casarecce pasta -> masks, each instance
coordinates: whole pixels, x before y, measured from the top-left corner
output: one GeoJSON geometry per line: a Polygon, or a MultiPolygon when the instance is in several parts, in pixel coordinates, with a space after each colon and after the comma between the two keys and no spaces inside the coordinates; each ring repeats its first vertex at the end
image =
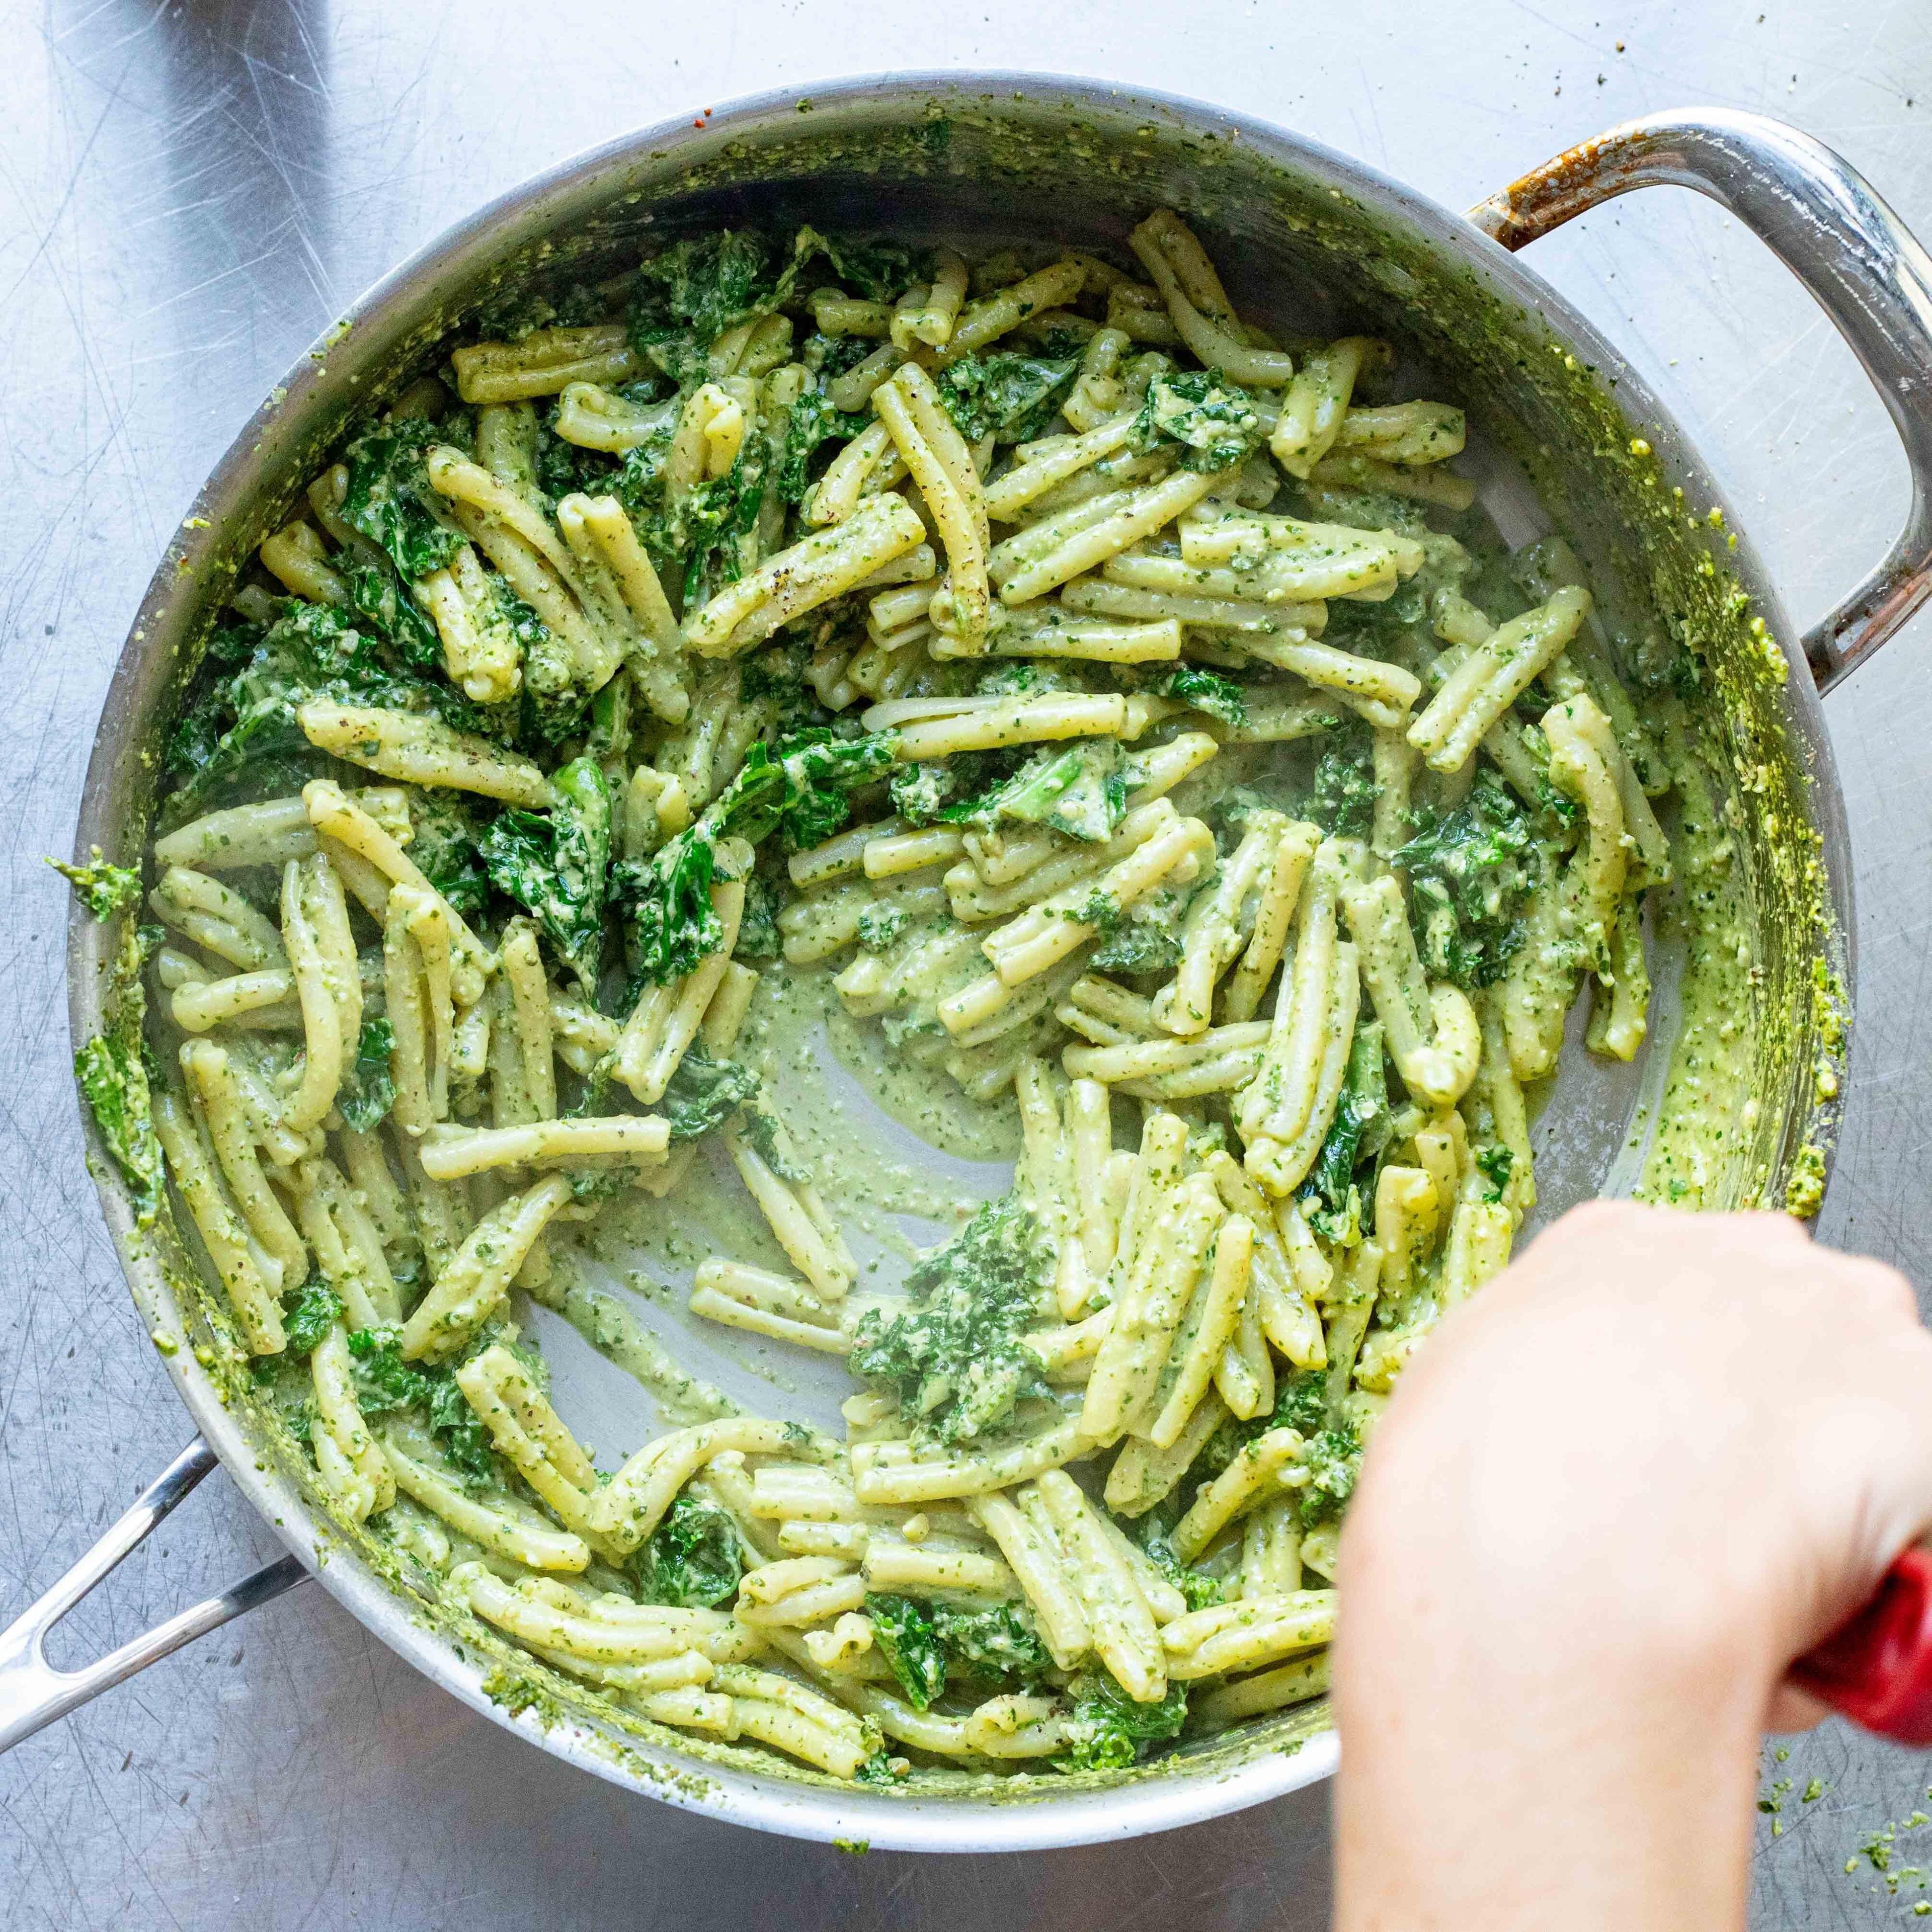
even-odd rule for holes
{"type": "Polygon", "coordinates": [[[168,1174],[245,1350],[338,1516],[434,1573],[444,1600],[622,1713],[890,1786],[921,1763],[1100,1771],[1322,1692],[1339,1522],[1381,1406],[1436,1321],[1503,1268],[1535,1195],[1528,1123],[1587,980],[1586,1051],[1629,1060],[1646,1032],[1645,895],[1670,882],[1667,774],[1576,562],[1558,538],[1508,556],[1454,469],[1466,424],[1366,334],[1314,340],[1243,310],[1180,216],[1156,211],[1115,265],[1075,248],[988,257],[887,241],[709,233],[461,346],[350,434],[236,592],[177,733],[149,871],[90,874],[150,992],[147,1054],[103,1042],[89,1097],[112,1101],[129,1178],[168,1174]],[[835,1162],[792,1129],[765,1015],[788,986],[810,982],[904,1066],[1012,1123],[1014,1184],[895,1282],[856,1259],[835,1162]],[[572,1271],[588,1224],[708,1187],[737,1190],[758,1241],[696,1258],[688,1312],[766,1346],[847,1361],[844,1437],[730,1406],[572,1271]],[[522,1299],[584,1310],[658,1396],[663,1427],[604,1467],[548,1394],[522,1299]]]}

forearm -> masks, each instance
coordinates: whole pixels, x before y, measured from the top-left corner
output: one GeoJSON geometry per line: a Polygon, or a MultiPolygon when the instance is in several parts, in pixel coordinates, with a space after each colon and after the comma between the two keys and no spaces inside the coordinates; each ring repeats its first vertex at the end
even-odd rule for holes
{"type": "Polygon", "coordinates": [[[1570,1569],[1568,1604],[1532,1606],[1408,1541],[1382,1562],[1364,1523],[1336,1653],[1336,1691],[1344,1755],[1336,1811],[1339,1932],[1670,1932],[1742,1928],[1756,1754],[1764,1708],[1766,1663],[1708,1646],[1669,1660],[1670,1644],[1634,1631],[1610,1604],[1594,1618],[1578,1604],[1592,1592],[1588,1569],[1570,1569]]]}

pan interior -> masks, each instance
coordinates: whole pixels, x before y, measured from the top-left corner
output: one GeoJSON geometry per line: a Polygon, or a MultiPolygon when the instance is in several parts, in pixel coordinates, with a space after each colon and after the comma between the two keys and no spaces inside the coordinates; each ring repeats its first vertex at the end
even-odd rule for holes
{"type": "MultiPolygon", "coordinates": [[[[1600,370],[1494,275],[1444,245],[1418,208],[1376,203],[1316,158],[1302,164],[1162,114],[1056,98],[1040,88],[1029,99],[954,94],[937,104],[885,92],[758,118],[695,163],[643,144],[568,181],[376,305],[283,407],[225,489],[213,566],[151,601],[142,621],[173,654],[149,650],[102,804],[84,827],[124,860],[146,844],[147,746],[166,726],[224,590],[347,420],[441,358],[440,342],[511,287],[619,271],[673,233],[723,225],[814,226],[971,243],[1062,242],[1126,257],[1125,234],[1151,206],[1174,206],[1198,230],[1241,308],[1282,333],[1365,329],[1389,338],[1418,371],[1414,392],[1463,404],[1473,432],[1463,467],[1508,544],[1558,530],[1583,558],[1616,643],[1664,634],[1695,661],[1681,727],[1710,784],[1695,904],[1653,934],[1650,1036],[1632,1065],[1606,1064],[1581,1051],[1582,1012],[1534,1121],[1539,1222],[1595,1194],[1637,1192],[1712,1208],[1801,1201],[1834,1131],[1833,1082],[1816,1074],[1839,1046],[1843,934],[1822,865],[1803,736],[1791,728],[1777,649],[1737,580],[1724,532],[1672,500],[1648,421],[1627,419],[1600,370]]],[[[692,1267],[735,1210],[729,1164],[694,1204],[601,1228],[574,1259],[580,1292],[568,1310],[531,1309],[560,1408],[608,1467],[666,1424],[632,1371],[656,1336],[686,1369],[746,1407],[839,1429],[843,1364],[691,1319],[684,1312],[692,1267]]],[[[932,1136],[916,1132],[877,1037],[842,1016],[819,975],[800,974],[768,1020],[785,1054],[777,1100],[801,1147],[836,1143],[854,1182],[845,1222],[860,1267],[894,1278],[912,1251],[952,1230],[962,1206],[1006,1191],[1018,1134],[1009,1105],[932,1136]]],[[[637,1745],[672,1764],[700,1756],[779,1780],[827,1780],[761,1754],[704,1747],[625,1719],[465,1619],[460,1636],[485,1687],[509,1670],[560,1726],[621,1732],[614,1774],[641,1782],[637,1745]]],[[[153,1249],[228,1406],[322,1516],[304,1458],[256,1405],[225,1318],[166,1234],[153,1249]]],[[[1134,1776],[1202,1775],[1300,1744],[1326,1722],[1318,1705],[1184,1750],[1134,1776]]],[[[363,1532],[329,1531],[436,1618],[431,1584],[363,1532]]],[[[984,1780],[941,1771],[917,1774],[913,1793],[983,1800],[984,1780]]],[[[1082,1782],[1046,1776],[1012,1780],[1006,1802],[1072,1794],[1082,1782]]],[[[739,1220],[728,1244],[755,1259],[758,1240],[739,1220]]]]}

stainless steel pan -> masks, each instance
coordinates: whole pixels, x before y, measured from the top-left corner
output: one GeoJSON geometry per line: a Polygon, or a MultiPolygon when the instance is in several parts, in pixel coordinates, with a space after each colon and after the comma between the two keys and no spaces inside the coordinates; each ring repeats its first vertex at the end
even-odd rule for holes
{"type": "MultiPolygon", "coordinates": [[[[1460,217],[1366,167],[1280,130],[1188,102],[1044,77],[958,75],[868,80],[760,100],[617,141],[512,193],[448,234],[368,294],[274,391],[211,478],[154,578],[109,692],[87,780],[77,842],[134,862],[144,848],[157,738],[170,722],[209,617],[348,417],[388,393],[484,300],[531,277],[609,272],[674,222],[786,218],[871,229],[1115,243],[1150,206],[1172,204],[1198,225],[1244,304],[1365,322],[1437,373],[1428,390],[1465,400],[1480,433],[1485,497],[1514,538],[1532,533],[1544,506],[1636,622],[1694,631],[1714,668],[1699,700],[1706,733],[1742,772],[1726,805],[1751,898],[1758,1012],[1774,1023],[1748,1027],[1752,1101],[1709,1180],[1712,1200],[1778,1202],[1802,1149],[1828,1155],[1836,1122],[1810,992],[1820,969],[1850,986],[1850,871],[1840,791],[1822,730],[1818,694],[1884,640],[1932,590],[1932,262],[1854,172],[1814,142],[1767,120],[1711,110],[1658,116],[1611,130],[1460,217]],[[1802,279],[1862,358],[1905,440],[1915,481],[1911,518],[1891,557],[1816,630],[1796,638],[1761,561],[1670,414],[1611,345],[1510,252],[1610,195],[1660,182],[1709,194],[1758,232],[1802,279]]],[[[0,1749],[240,1610],[315,1575],[368,1628],[458,1697],[595,1773],[654,1797],[781,1832],[914,1849],[986,1851],[1068,1844],[1167,1828],[1261,1802],[1330,1774],[1336,1745],[1318,1706],[1097,1784],[1044,1776],[1001,1789],[954,1777],[884,1796],[645,1727],[625,1730],[563,1683],[514,1717],[494,1670],[544,1676],[472,1624],[453,1630],[427,1589],[322,1512],[302,1459],[254,1414],[245,1365],[208,1323],[199,1286],[171,1240],[137,1234],[124,1192],[97,1144],[91,1166],[136,1302],[202,1435],[103,1541],[0,1639],[0,1749]],[[44,1636],[219,1460],[295,1552],[80,1673],[55,1672],[41,1654],[44,1636]]],[[[1671,1045],[1673,988],[1664,973],[1647,1061],[1618,1075],[1574,1064],[1537,1130],[1545,1208],[1625,1186],[1671,1045]]],[[[562,1407],[610,1445],[635,1439],[638,1393],[574,1340],[545,1331],[562,1407]]],[[[77,915],[70,932],[70,1011],[76,1043],[100,1028],[108,966],[103,931],[77,915]]],[[[705,1338],[677,1336],[718,1378],[758,1399],[756,1372],[705,1338]]],[[[833,1378],[778,1399],[829,1412],[833,1378]]],[[[1004,1184],[960,1165],[951,1178],[968,1189],[1004,1184]]]]}

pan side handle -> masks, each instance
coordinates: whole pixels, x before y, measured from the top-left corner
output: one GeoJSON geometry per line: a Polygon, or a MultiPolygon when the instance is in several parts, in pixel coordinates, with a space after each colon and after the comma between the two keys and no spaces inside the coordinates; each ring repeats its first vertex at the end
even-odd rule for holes
{"type": "Polygon", "coordinates": [[[292,1555],[256,1570],[227,1591],[186,1610],[78,1672],[57,1670],[44,1658],[44,1641],[50,1630],[133,1551],[216,1465],[216,1457],[205,1441],[197,1436],[81,1559],[0,1635],[0,1753],[195,1638],[308,1580],[308,1573],[292,1555]]]}
{"type": "Polygon", "coordinates": [[[1547,162],[1468,212],[1474,224],[1513,252],[1605,200],[1636,188],[1666,184],[1690,188],[1718,202],[1768,246],[1817,301],[1853,350],[1876,387],[1906,447],[1913,495],[1906,526],[1888,556],[1869,578],[1804,637],[1806,656],[1820,692],[1829,689],[1894,633],[1932,593],[1932,258],[1861,176],[1833,151],[1788,126],[1758,116],[1717,109],[1672,110],[1627,122],[1547,162]]]}

